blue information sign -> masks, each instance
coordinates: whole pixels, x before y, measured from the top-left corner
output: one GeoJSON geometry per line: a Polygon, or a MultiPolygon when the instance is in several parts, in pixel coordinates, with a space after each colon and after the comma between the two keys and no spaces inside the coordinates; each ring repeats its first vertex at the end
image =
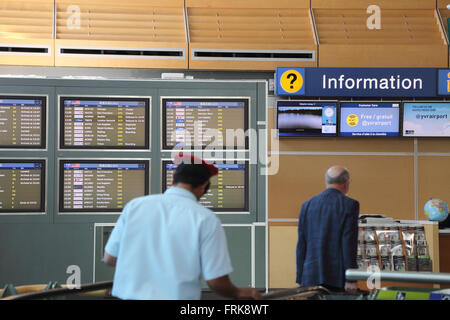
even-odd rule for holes
{"type": "MultiPolygon", "coordinates": [[[[436,97],[438,92],[437,79],[437,69],[433,68],[276,68],[276,95],[287,95],[296,96],[300,95],[314,97],[436,97]]],[[[439,82],[440,94],[450,94],[450,70],[439,70],[439,82]]]]}

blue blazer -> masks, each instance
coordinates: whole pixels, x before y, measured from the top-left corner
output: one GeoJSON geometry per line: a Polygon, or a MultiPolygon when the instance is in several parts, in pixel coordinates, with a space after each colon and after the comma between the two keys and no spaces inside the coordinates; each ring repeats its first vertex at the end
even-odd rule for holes
{"type": "Polygon", "coordinates": [[[298,242],[296,252],[297,269],[296,282],[303,286],[326,285],[343,289],[345,285],[345,270],[351,268],[357,268],[356,256],[357,252],[358,230],[359,202],[344,195],[338,190],[329,188],[304,203],[301,208],[298,226],[298,242]]]}

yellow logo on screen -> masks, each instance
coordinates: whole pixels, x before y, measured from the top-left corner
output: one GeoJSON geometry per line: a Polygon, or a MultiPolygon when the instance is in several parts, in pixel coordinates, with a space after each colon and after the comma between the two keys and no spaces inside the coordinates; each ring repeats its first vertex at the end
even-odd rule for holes
{"type": "MultiPolygon", "coordinates": [[[[448,80],[447,79],[447,84],[448,88],[447,86],[447,92],[450,92],[450,80],[448,80]]],[[[449,72],[447,76],[448,78],[449,79],[450,79],[450,74],[449,72]]]]}
{"type": "Polygon", "coordinates": [[[280,84],[283,90],[289,93],[292,93],[297,92],[303,87],[303,83],[304,81],[302,76],[298,71],[294,70],[287,70],[287,71],[283,73],[280,79],[280,84]]]}
{"type": "Polygon", "coordinates": [[[347,124],[352,127],[356,126],[359,122],[359,120],[358,116],[354,114],[351,114],[347,116],[346,121],[347,124]]]}

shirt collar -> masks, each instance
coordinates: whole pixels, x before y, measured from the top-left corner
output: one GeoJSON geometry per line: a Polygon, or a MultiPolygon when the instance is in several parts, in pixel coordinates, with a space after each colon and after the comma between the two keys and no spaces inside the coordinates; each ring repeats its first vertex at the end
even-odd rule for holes
{"type": "Polygon", "coordinates": [[[323,191],[326,193],[330,193],[334,192],[343,194],[340,192],[340,191],[334,188],[328,188],[323,191]]]}
{"type": "Polygon", "coordinates": [[[197,202],[197,199],[194,194],[189,191],[179,187],[177,187],[173,186],[169,188],[163,193],[166,195],[172,195],[179,196],[193,200],[197,202]]]}

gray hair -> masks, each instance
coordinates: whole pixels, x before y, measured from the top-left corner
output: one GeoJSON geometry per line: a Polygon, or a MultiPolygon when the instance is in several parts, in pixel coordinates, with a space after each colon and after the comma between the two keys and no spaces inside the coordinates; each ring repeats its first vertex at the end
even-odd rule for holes
{"type": "Polygon", "coordinates": [[[330,185],[332,184],[336,184],[340,185],[345,183],[350,177],[350,175],[347,169],[343,168],[342,167],[342,171],[339,175],[335,176],[331,174],[335,172],[330,172],[332,168],[326,171],[325,178],[326,183],[330,185]]]}

